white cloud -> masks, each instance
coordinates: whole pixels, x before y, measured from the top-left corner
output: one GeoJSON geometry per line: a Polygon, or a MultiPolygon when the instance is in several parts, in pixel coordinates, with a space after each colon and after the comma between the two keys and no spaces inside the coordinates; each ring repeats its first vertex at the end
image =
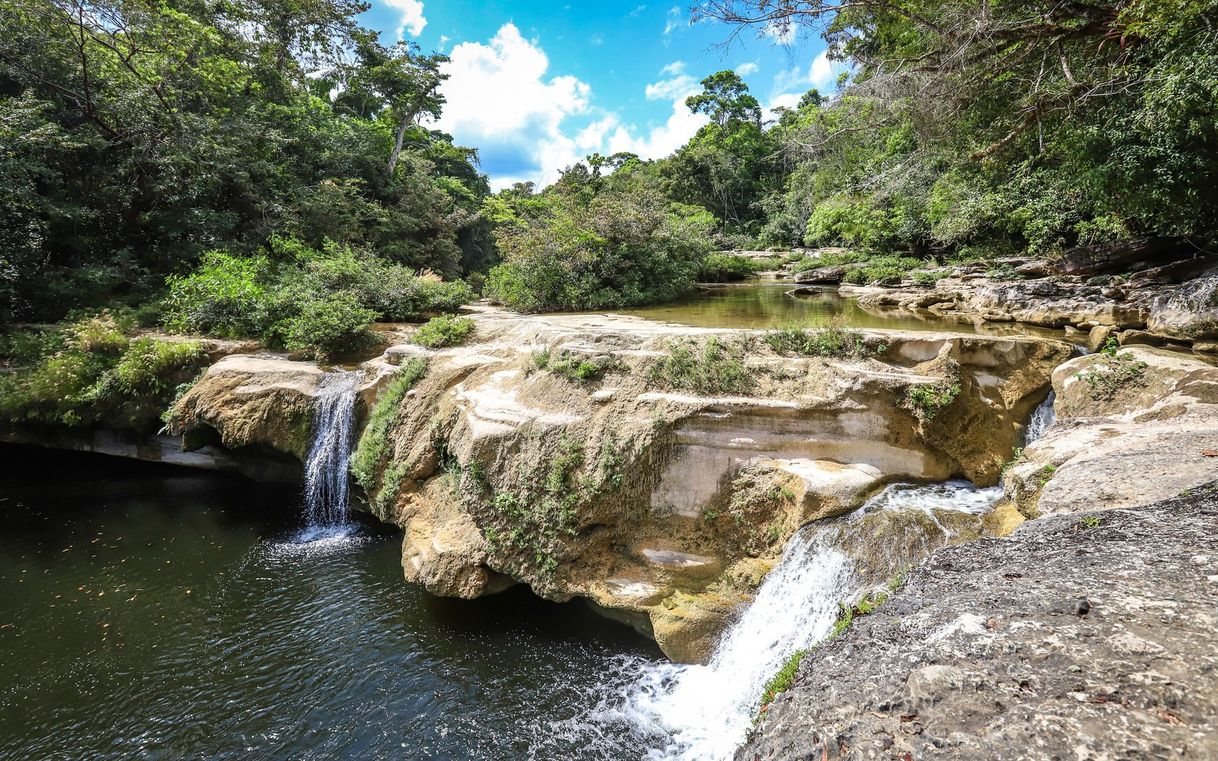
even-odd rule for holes
{"type": "Polygon", "coordinates": [[[839,75],[848,68],[842,63],[829,60],[828,50],[822,52],[813,60],[808,74],[807,81],[817,88],[824,90],[834,86],[839,75]]]}
{"type": "Polygon", "coordinates": [[[759,70],[759,65],[754,62],[747,62],[737,66],[735,71],[740,77],[748,76],[755,73],[759,70]]]}
{"type": "Polygon", "coordinates": [[[645,88],[645,97],[649,100],[671,100],[680,97],[683,103],[685,97],[698,91],[700,87],[697,80],[685,72],[686,64],[682,61],[675,61],[662,68],[660,73],[669,77],[653,83],[649,83],[645,88]]]}
{"type": "Polygon", "coordinates": [[[637,18],[639,16],[646,10],[647,6],[645,5],[639,5],[629,13],[629,16],[637,18]]]}
{"type": "Polygon", "coordinates": [[[547,77],[548,58],[538,44],[525,39],[513,23],[503,25],[489,44],[466,41],[455,46],[443,71],[450,76],[441,87],[447,101],[438,127],[454,135],[459,143],[479,147],[485,159],[493,156],[501,169],[494,174],[497,188],[525,179],[545,184],[557,178],[557,170],[577,161],[597,146],[564,134],[563,123],[567,117],[589,112],[590,86],[571,75],[547,77]]]}
{"type": "Polygon", "coordinates": [[[766,108],[765,119],[775,119],[773,111],[779,107],[794,107],[805,92],[814,87],[826,94],[834,89],[839,75],[849,70],[849,66],[842,62],[830,60],[827,49],[818,54],[813,60],[806,71],[796,68],[781,72],[774,77],[769,103],[766,108]]]}
{"type": "Polygon", "coordinates": [[[447,102],[436,127],[452,134],[459,144],[478,146],[495,190],[529,180],[543,186],[556,180],[560,170],[593,153],[633,152],[646,159],[666,157],[690,139],[708,120],[703,114],[692,114],[684,104],[686,97],[701,90],[699,83],[686,72],[685,62],[677,61],[664,67],[658,80],[645,86],[647,99],[672,101],[672,111],[662,124],[641,129],[623,122],[618,115],[593,108],[590,85],[573,76],[549,74],[549,60],[537,41],[526,40],[514,24],[505,24],[488,43],[464,42],[455,46],[443,71],[450,76],[441,87],[447,102]]]}
{"type": "Polygon", "coordinates": [[[670,78],[646,85],[645,94],[649,100],[672,100],[672,112],[664,124],[651,128],[644,136],[637,135],[627,126],[619,124],[609,137],[607,149],[610,154],[623,151],[635,153],[645,159],[665,158],[686,143],[708,120],[705,115],[692,113],[685,104],[686,98],[701,91],[701,87],[697,80],[685,72],[685,63],[678,61],[665,66],[660,72],[670,78]]]}
{"type": "Polygon", "coordinates": [[[422,0],[386,0],[387,5],[397,10],[399,14],[399,24],[397,28],[397,39],[403,39],[405,32],[409,32],[411,36],[418,36],[427,24],[424,14],[424,8],[422,0]]]}
{"type": "Polygon", "coordinates": [[[669,35],[674,31],[683,27],[687,23],[681,8],[677,6],[670,8],[667,14],[664,30],[664,35],[669,35]]]}

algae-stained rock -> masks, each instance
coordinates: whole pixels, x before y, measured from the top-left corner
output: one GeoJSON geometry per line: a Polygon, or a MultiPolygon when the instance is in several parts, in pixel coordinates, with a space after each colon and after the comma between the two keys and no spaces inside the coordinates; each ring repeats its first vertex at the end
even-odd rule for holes
{"type": "MultiPolygon", "coordinates": [[[[617,316],[520,316],[492,309],[477,313],[479,344],[410,354],[428,358],[428,373],[405,397],[390,426],[380,488],[371,497],[378,516],[404,527],[407,577],[438,593],[471,596],[496,591],[498,574],[527,584],[540,595],[556,601],[584,598],[654,636],[671,658],[703,660],[735,610],[746,601],[789,537],[805,522],[854,510],[875,490],[894,480],[936,480],[958,475],[990,480],[1019,439],[1021,424],[1047,391],[1050,369],[1069,355],[1069,346],[1053,342],[973,338],[944,334],[886,334],[872,337],[890,347],[883,356],[859,359],[777,356],[748,332],[684,328],[617,316]],[[712,339],[732,346],[751,344],[742,357],[750,382],[727,393],[659,383],[650,370],[678,344],[699,348],[712,339]],[[949,372],[971,389],[931,430],[905,404],[909,387],[943,382],[949,372]],[[604,369],[588,379],[570,377],[533,358],[544,351],[546,357],[596,357],[604,369]],[[957,414],[990,437],[954,441],[945,434],[957,414]]],[[[386,353],[388,367],[407,351],[395,348],[386,353]]]]}
{"type": "MultiPolygon", "coordinates": [[[[1121,349],[1115,357],[1099,354],[1080,357],[1063,364],[1054,373],[1057,421],[1042,438],[1024,450],[1022,460],[1009,469],[1004,480],[1006,498],[1025,518],[1054,512],[1075,512],[1150,504],[1218,478],[1218,417],[1218,368],[1186,355],[1137,346],[1121,349]]],[[[1018,522],[1007,512],[1006,530],[1018,522]]]]}
{"type": "Polygon", "coordinates": [[[775,700],[736,757],[737,761],[775,761],[800,758],[916,758],[955,759],[1156,758],[1206,759],[1218,757],[1218,653],[1211,638],[1218,623],[1218,501],[1212,488],[1187,499],[1084,516],[1055,516],[1028,522],[1006,540],[990,539],[938,551],[882,606],[803,658],[793,687],[775,700]]]}
{"type": "Polygon", "coordinates": [[[325,370],[312,363],[292,361],[278,355],[230,355],[211,366],[202,377],[178,402],[172,411],[169,426],[173,433],[183,435],[187,448],[208,443],[214,435],[228,449],[258,445],[305,459],[309,448],[312,408],[325,370]]]}
{"type": "Polygon", "coordinates": [[[651,622],[654,636],[664,653],[677,662],[690,663],[707,663],[722,634],[748,602],[748,597],[713,593],[695,595],[677,593],[652,609],[651,622]]]}

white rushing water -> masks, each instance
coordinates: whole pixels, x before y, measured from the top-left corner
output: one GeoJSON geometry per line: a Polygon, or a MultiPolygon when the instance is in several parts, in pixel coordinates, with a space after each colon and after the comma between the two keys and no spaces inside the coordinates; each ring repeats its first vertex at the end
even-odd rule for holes
{"type": "Polygon", "coordinates": [[[810,524],[793,536],[777,566],[769,573],[749,608],[724,636],[707,666],[688,666],[665,663],[642,664],[627,686],[604,685],[607,691],[621,695],[616,704],[602,704],[583,731],[604,735],[607,724],[625,723],[624,733],[651,739],[648,759],[668,761],[715,761],[730,759],[754,722],[765,685],[794,652],[816,645],[829,634],[838,615],[839,603],[855,599],[866,586],[853,569],[850,559],[833,545],[843,532],[852,530],[863,515],[879,510],[936,512],[945,510],[980,515],[991,509],[1002,492],[999,488],[979,489],[965,480],[926,485],[897,484],[887,487],[849,517],[810,524]]]}
{"type": "Polygon", "coordinates": [[[314,436],[305,467],[305,508],[308,527],[305,538],[317,538],[318,531],[338,529],[346,525],[349,487],[348,463],[353,444],[355,406],[361,374],[357,371],[332,371],[322,379],[316,402],[314,436]]]}
{"type": "Polygon", "coordinates": [[[1051,390],[1048,396],[1033,412],[1025,429],[1025,446],[1031,444],[1043,436],[1046,430],[1052,425],[1056,418],[1054,406],[1055,400],[1055,392],[1051,390]]]}

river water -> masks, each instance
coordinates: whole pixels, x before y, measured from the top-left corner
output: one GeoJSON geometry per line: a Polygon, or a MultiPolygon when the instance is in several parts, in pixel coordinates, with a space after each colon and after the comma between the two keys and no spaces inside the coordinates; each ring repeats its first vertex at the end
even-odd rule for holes
{"type": "Polygon", "coordinates": [[[605,683],[662,662],[655,645],[581,606],[545,604],[520,589],[473,603],[435,598],[402,581],[399,537],[364,528],[344,537],[298,543],[303,526],[299,490],[261,487],[241,479],[83,455],[0,447],[0,661],[0,759],[191,758],[627,759],[643,756],[648,738],[591,726],[582,719],[605,699],[605,683]]]}
{"type": "Polygon", "coordinates": [[[781,280],[757,280],[737,284],[703,287],[688,296],[668,304],[626,309],[618,312],[650,319],[699,327],[768,329],[824,325],[830,319],[839,317],[846,326],[856,328],[921,331],[948,331],[997,336],[1014,335],[1029,335],[1062,340],[1065,334],[1059,330],[1016,323],[953,320],[927,312],[917,313],[894,309],[861,309],[856,298],[841,295],[835,287],[802,286],[781,280]]]}

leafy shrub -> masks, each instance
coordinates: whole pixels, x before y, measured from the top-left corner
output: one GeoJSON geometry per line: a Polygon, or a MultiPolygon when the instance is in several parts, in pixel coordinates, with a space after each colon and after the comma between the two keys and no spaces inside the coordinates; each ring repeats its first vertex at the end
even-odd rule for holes
{"type": "Polygon", "coordinates": [[[925,264],[923,260],[910,257],[889,257],[873,258],[862,262],[862,266],[850,270],[843,278],[843,282],[859,285],[896,285],[900,283],[907,273],[925,264]]]}
{"type": "Polygon", "coordinates": [[[743,348],[737,344],[728,345],[716,338],[709,338],[700,349],[690,343],[670,342],[668,356],[654,362],[647,370],[648,381],[670,388],[691,390],[701,393],[741,393],[750,390],[754,382],[753,372],[745,365],[743,348]]]}
{"type": "Polygon", "coordinates": [[[840,358],[861,358],[886,351],[886,345],[878,344],[873,347],[869,346],[865,337],[861,332],[845,328],[840,319],[834,319],[828,326],[811,330],[794,328],[781,329],[768,332],[764,339],[771,349],[781,354],[791,353],[812,356],[840,358]]]}
{"type": "Polygon", "coordinates": [[[61,348],[32,365],[0,377],[0,418],[12,423],[39,423],[75,426],[102,423],[114,427],[144,428],[155,423],[176,385],[197,372],[206,362],[205,353],[197,342],[165,342],[147,338],[129,340],[111,314],[104,313],[81,320],[64,329],[65,342],[61,348]]]}
{"type": "Polygon", "coordinates": [[[63,347],[67,338],[63,330],[54,329],[29,328],[0,333],[0,362],[16,366],[31,365],[63,347]]]}
{"type": "Polygon", "coordinates": [[[701,282],[732,282],[746,279],[753,276],[762,268],[758,266],[758,260],[738,255],[717,253],[707,256],[700,265],[696,279],[701,282]]]}
{"type": "Polygon", "coordinates": [[[440,315],[431,319],[426,323],[419,327],[411,337],[412,342],[421,346],[432,348],[440,348],[461,345],[472,335],[476,327],[474,320],[466,317],[458,317],[451,315],[440,315]]]}
{"type": "Polygon", "coordinates": [[[942,409],[952,404],[959,394],[961,389],[958,383],[927,384],[912,386],[907,389],[905,399],[905,406],[912,411],[920,420],[929,421],[935,418],[942,409]]]}
{"type": "Polygon", "coordinates": [[[266,295],[261,280],[269,265],[264,257],[240,258],[222,251],[213,251],[204,255],[197,271],[187,276],[170,276],[167,280],[169,291],[165,300],[163,320],[165,327],[171,331],[229,337],[242,337],[261,334],[260,305],[266,295]]]}
{"type": "Polygon", "coordinates": [[[290,349],[304,351],[320,359],[332,359],[367,347],[376,339],[368,328],[376,313],[363,307],[351,293],[338,292],[326,298],[304,302],[297,314],[286,319],[281,327],[285,347],[290,349]]]}
{"type": "Polygon", "coordinates": [[[407,320],[455,309],[474,298],[470,285],[460,281],[444,281],[432,273],[419,274],[360,250],[330,242],[315,250],[293,239],[273,237],[271,241],[273,260],[263,257],[244,259],[218,250],[205,255],[198,271],[185,277],[171,277],[163,314],[164,326],[173,331],[233,337],[258,337],[269,346],[303,350],[323,359],[367,347],[374,335],[368,330],[373,319],[407,320]]]}
{"type": "Polygon", "coordinates": [[[389,466],[380,472],[382,465],[390,454],[389,436],[397,420],[408,391],[427,374],[427,360],[416,357],[405,362],[398,373],[380,395],[370,413],[368,422],[361,435],[350,461],[350,469],[357,482],[367,494],[376,494],[377,505],[385,505],[396,498],[402,472],[389,466]]]}
{"type": "Polygon", "coordinates": [[[916,285],[928,287],[934,287],[942,276],[938,273],[933,271],[923,270],[916,270],[912,276],[912,280],[916,285]]]}
{"type": "Polygon", "coordinates": [[[598,380],[606,373],[620,368],[621,364],[615,357],[608,355],[593,357],[579,356],[563,350],[556,357],[546,350],[533,354],[534,365],[537,369],[556,373],[576,383],[581,383],[598,380]]]}

